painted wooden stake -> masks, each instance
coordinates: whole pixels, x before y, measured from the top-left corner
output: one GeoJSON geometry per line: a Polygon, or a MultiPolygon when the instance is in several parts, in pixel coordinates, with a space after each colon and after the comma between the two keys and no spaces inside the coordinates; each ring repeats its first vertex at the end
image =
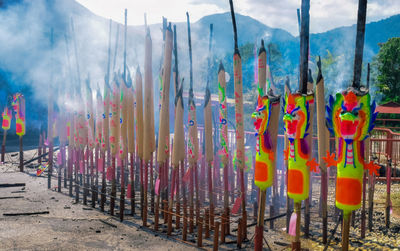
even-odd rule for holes
{"type": "Polygon", "coordinates": [[[348,251],[349,247],[349,235],[351,216],[351,212],[343,212],[343,219],[342,236],[342,251],[348,251]]]}
{"type": "Polygon", "coordinates": [[[219,231],[220,233],[219,229],[220,223],[217,221],[216,220],[214,226],[214,230],[213,247],[213,251],[218,251],[219,244],[218,239],[219,241],[219,231]]]}
{"type": "MultiPolygon", "coordinates": [[[[2,143],[1,154],[1,162],[5,163],[5,148],[7,133],[8,130],[4,130],[2,143]]],[[[39,148],[39,156],[41,156],[41,145],[39,148]]],[[[40,136],[39,145],[41,144],[41,134],[40,136]]],[[[41,157],[39,158],[40,162],[38,163],[41,163],[41,157]]]]}
{"type": "Polygon", "coordinates": [[[180,199],[180,173],[179,164],[176,171],[177,174],[176,175],[176,211],[175,210],[176,216],[176,221],[175,219],[176,225],[176,229],[180,229],[180,222],[181,216],[180,218],[181,210],[180,204],[181,206],[180,199]]]}
{"type": "Polygon", "coordinates": [[[361,233],[361,239],[363,239],[365,238],[366,218],[366,188],[367,190],[366,184],[367,174],[368,173],[364,172],[363,177],[363,183],[362,200],[361,218],[361,225],[360,223],[361,233]]]}
{"type": "Polygon", "coordinates": [[[389,157],[387,161],[386,176],[386,193],[385,212],[385,224],[387,229],[389,229],[390,225],[391,198],[390,199],[391,193],[391,177],[392,161],[389,157]]]}
{"type": "Polygon", "coordinates": [[[75,152],[77,156],[75,163],[75,203],[79,203],[79,187],[78,174],[78,170],[81,156],[81,152],[80,149],[76,149],[75,152]]]}
{"type": "Polygon", "coordinates": [[[209,238],[210,236],[210,218],[209,209],[205,209],[205,220],[204,224],[205,228],[205,234],[204,238],[209,238]]]}
{"type": "Polygon", "coordinates": [[[197,247],[202,247],[202,243],[203,233],[202,235],[203,229],[203,221],[202,217],[199,217],[199,218],[197,226],[197,247]]]}
{"type": "Polygon", "coordinates": [[[95,182],[95,178],[94,167],[95,169],[94,160],[94,154],[92,150],[89,152],[90,170],[90,182],[91,200],[91,205],[94,209],[95,208],[96,202],[96,196],[95,189],[96,191],[95,182]]]}
{"type": "Polygon", "coordinates": [[[187,239],[187,226],[188,220],[187,209],[186,204],[184,199],[183,210],[183,227],[182,234],[182,238],[185,242],[187,239]]]}
{"type": "MultiPolygon", "coordinates": [[[[73,145],[70,143],[68,146],[68,170],[69,188],[69,196],[72,197],[73,195],[73,174],[73,158],[74,152],[73,145]]],[[[69,142],[71,142],[70,140],[69,142]]],[[[72,126],[71,127],[72,129],[72,126]]]]}

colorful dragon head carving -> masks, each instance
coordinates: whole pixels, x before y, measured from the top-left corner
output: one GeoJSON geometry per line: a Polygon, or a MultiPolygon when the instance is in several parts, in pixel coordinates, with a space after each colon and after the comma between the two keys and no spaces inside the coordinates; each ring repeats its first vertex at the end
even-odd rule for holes
{"type": "Polygon", "coordinates": [[[3,120],[2,123],[2,129],[5,130],[9,130],[11,125],[12,114],[12,110],[8,109],[8,107],[5,107],[3,112],[2,115],[3,120]]]}
{"type": "Polygon", "coordinates": [[[327,120],[330,131],[338,138],[338,146],[337,148],[338,156],[337,160],[334,160],[334,154],[325,158],[329,165],[337,165],[336,206],[341,209],[348,212],[360,208],[361,204],[362,190],[362,180],[364,169],[369,169],[372,174],[379,167],[371,162],[367,164],[364,159],[364,140],[368,137],[369,133],[373,128],[377,114],[375,111],[375,101],[370,105],[370,95],[366,92],[361,92],[351,87],[342,93],[337,93],[335,100],[331,95],[327,109],[327,120]]]}
{"type": "Polygon", "coordinates": [[[362,141],[368,137],[369,133],[373,128],[377,113],[374,113],[376,107],[375,102],[370,105],[370,96],[368,93],[363,95],[357,95],[356,91],[352,88],[351,88],[341,93],[336,93],[336,101],[331,95],[329,101],[329,106],[327,106],[327,120],[331,131],[336,137],[344,139],[347,143],[351,143],[353,141],[362,141]]]}
{"type": "Polygon", "coordinates": [[[309,105],[311,100],[313,101],[313,96],[304,96],[300,93],[296,93],[292,94],[290,93],[285,95],[283,107],[283,111],[284,115],[283,119],[284,123],[284,129],[289,139],[289,140],[298,139],[302,139],[306,137],[308,129],[310,125],[309,119],[310,115],[309,105]]]}
{"type": "Polygon", "coordinates": [[[16,133],[18,136],[22,136],[25,135],[25,100],[23,95],[19,93],[17,93],[13,95],[13,97],[12,106],[16,114],[15,113],[16,121],[16,133]]]}
{"type": "MultiPolygon", "coordinates": [[[[273,171],[274,152],[273,152],[271,140],[268,128],[270,120],[272,103],[268,96],[258,96],[258,105],[255,112],[252,114],[252,118],[255,119],[254,125],[256,130],[256,134],[257,140],[256,149],[255,178],[255,185],[259,187],[262,191],[263,190],[272,185],[274,172],[273,171]]],[[[278,101],[279,104],[279,98],[278,101]]]]}
{"type": "Polygon", "coordinates": [[[310,105],[314,103],[314,95],[305,95],[298,93],[293,94],[289,93],[285,97],[283,108],[283,114],[284,128],[285,132],[288,137],[290,144],[285,151],[285,159],[288,160],[288,180],[287,184],[288,192],[288,196],[298,202],[307,198],[309,194],[309,183],[310,169],[316,171],[316,164],[315,159],[309,161],[310,154],[310,150],[306,139],[310,125],[310,105]]]}

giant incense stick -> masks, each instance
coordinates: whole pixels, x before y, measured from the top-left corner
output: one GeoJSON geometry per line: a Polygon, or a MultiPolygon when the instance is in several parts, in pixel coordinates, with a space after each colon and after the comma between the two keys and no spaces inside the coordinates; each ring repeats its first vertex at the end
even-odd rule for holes
{"type": "MultiPolygon", "coordinates": [[[[220,140],[219,138],[220,144],[220,156],[224,169],[223,168],[224,176],[224,215],[229,223],[229,217],[230,211],[229,207],[228,170],[229,159],[228,138],[228,126],[227,109],[226,88],[226,84],[225,71],[222,62],[220,62],[218,73],[218,82],[219,104],[219,118],[220,140]]],[[[219,173],[219,165],[214,165],[218,173],[219,173]]],[[[222,229],[224,229],[224,224],[222,229]]],[[[224,236],[224,234],[221,235],[224,236]]]]}
{"type": "Polygon", "coordinates": [[[115,175],[116,169],[116,157],[119,152],[120,144],[120,83],[115,73],[114,78],[112,85],[112,89],[110,101],[111,101],[111,108],[109,124],[110,128],[110,135],[109,139],[110,147],[112,158],[111,176],[112,182],[111,192],[110,207],[110,214],[114,216],[114,211],[116,195],[116,179],[115,175]]]}
{"type": "Polygon", "coordinates": [[[212,110],[211,93],[209,88],[210,80],[210,74],[211,62],[212,54],[211,56],[213,29],[213,24],[210,24],[209,52],[208,59],[208,63],[207,80],[205,93],[204,114],[205,139],[205,159],[208,166],[208,178],[210,209],[211,214],[214,210],[214,207],[212,189],[212,163],[214,155],[213,143],[213,139],[212,134],[213,134],[212,121],[212,110]]]}
{"type": "Polygon", "coordinates": [[[124,69],[122,77],[122,83],[120,97],[121,106],[120,121],[121,125],[120,140],[120,147],[119,156],[121,165],[120,168],[120,183],[121,187],[120,200],[120,221],[123,221],[124,217],[125,203],[125,167],[128,163],[127,158],[128,160],[128,118],[130,98],[130,92],[131,83],[127,83],[127,70],[126,59],[127,55],[126,51],[127,35],[127,9],[125,9],[124,16],[125,16],[124,31],[124,60],[123,58],[124,65],[124,69]]]}
{"type": "MultiPolygon", "coordinates": [[[[170,23],[167,29],[166,28],[165,39],[164,58],[163,69],[162,84],[163,82],[162,95],[161,106],[159,126],[158,143],[157,156],[157,161],[162,168],[163,175],[159,175],[160,182],[165,179],[165,169],[168,170],[169,145],[169,92],[170,88],[171,68],[173,37],[171,26],[170,23]]],[[[157,196],[157,207],[159,206],[160,196],[160,191],[157,196]]],[[[159,189],[163,189],[164,191],[164,186],[159,189]]]]}
{"type": "Polygon", "coordinates": [[[322,207],[322,217],[323,225],[322,223],[323,243],[326,244],[327,242],[327,206],[328,184],[328,172],[326,164],[321,160],[325,155],[326,151],[329,151],[329,132],[325,122],[325,102],[324,83],[324,79],[322,75],[321,64],[321,60],[318,56],[317,62],[318,70],[318,74],[316,84],[316,94],[317,116],[317,124],[318,146],[318,157],[320,165],[321,175],[321,194],[320,198],[322,207]]]}
{"type": "Polygon", "coordinates": [[[153,90],[152,67],[152,44],[149,27],[147,28],[145,42],[145,63],[144,67],[145,71],[144,80],[144,99],[143,103],[144,107],[143,118],[143,131],[144,129],[143,138],[143,158],[145,167],[144,174],[144,190],[143,219],[143,225],[146,226],[147,224],[147,195],[148,173],[148,169],[147,165],[150,160],[155,149],[154,124],[154,113],[153,90]]]}
{"type": "MultiPolygon", "coordinates": [[[[88,144],[88,128],[86,125],[86,114],[85,107],[83,106],[79,106],[77,110],[77,133],[78,145],[78,149],[80,156],[80,158],[78,164],[79,168],[80,180],[83,185],[83,203],[85,204],[87,203],[86,198],[87,200],[86,194],[87,196],[87,184],[85,175],[86,169],[85,156],[84,151],[88,144]]],[[[77,102],[78,102],[83,99],[80,87],[77,87],[77,102]]]]}
{"type": "Polygon", "coordinates": [[[169,100],[170,79],[171,73],[172,48],[173,41],[171,25],[169,25],[166,31],[166,35],[164,55],[163,78],[162,77],[163,87],[163,91],[161,105],[161,109],[159,125],[158,145],[157,158],[158,163],[165,163],[168,157],[169,153],[169,100]]]}
{"type": "Polygon", "coordinates": [[[109,84],[109,78],[107,75],[104,82],[103,111],[103,122],[101,146],[101,152],[103,164],[102,186],[101,191],[101,210],[104,211],[104,206],[106,199],[106,172],[108,169],[108,164],[107,166],[105,165],[109,163],[106,160],[106,152],[108,152],[108,159],[110,154],[109,147],[109,130],[110,108],[110,98],[111,88],[109,84]]]}
{"type": "MultiPolygon", "coordinates": [[[[177,215],[180,215],[179,208],[179,196],[178,198],[179,190],[179,165],[184,159],[185,148],[184,145],[185,144],[184,139],[183,115],[184,111],[183,96],[183,81],[179,87],[179,72],[178,63],[177,42],[177,38],[176,27],[174,24],[174,55],[175,61],[174,72],[175,76],[174,80],[175,84],[175,113],[174,132],[174,136],[173,140],[174,144],[172,151],[172,163],[174,170],[173,170],[176,181],[177,201],[177,215]]],[[[172,210],[173,202],[174,192],[171,188],[170,212],[172,210]]],[[[169,223],[172,219],[170,214],[169,223]]],[[[178,217],[176,221],[178,227],[178,217]]]]}
{"type": "MultiPolygon", "coordinates": [[[[72,176],[73,170],[73,163],[75,151],[75,146],[74,137],[75,131],[73,106],[71,110],[68,115],[67,128],[68,149],[68,169],[69,189],[69,196],[73,196],[72,192],[73,184],[73,180],[72,176]]],[[[71,100],[74,96],[73,88],[70,88],[71,93],[70,98],[71,100]]]]}
{"type": "Polygon", "coordinates": [[[242,70],[241,57],[239,52],[238,45],[237,32],[235,16],[234,11],[233,4],[232,0],[230,0],[230,6],[233,26],[234,36],[234,53],[233,57],[234,77],[235,103],[236,134],[236,163],[239,170],[240,178],[242,214],[243,228],[242,236],[244,240],[247,235],[247,223],[246,202],[246,198],[244,183],[245,154],[244,143],[244,131],[243,108],[243,93],[242,70]]]}
{"type": "MultiPolygon", "coordinates": [[[[66,189],[66,179],[65,158],[65,148],[67,141],[67,123],[68,113],[66,112],[62,112],[64,113],[60,113],[59,117],[58,130],[59,141],[60,147],[60,151],[61,165],[59,165],[58,178],[58,186],[57,191],[61,193],[62,172],[64,169],[64,186],[66,189]]],[[[67,110],[64,108],[66,108],[64,103],[63,103],[61,104],[60,105],[60,110],[67,110]]],[[[65,97],[63,94],[63,99],[65,99],[65,97]]]]}
{"type": "MultiPolygon", "coordinates": [[[[136,107],[135,112],[136,110],[136,138],[137,154],[139,163],[140,177],[140,192],[141,206],[143,206],[143,198],[144,193],[143,178],[143,143],[144,145],[143,137],[144,133],[143,124],[144,124],[143,117],[143,95],[142,82],[142,78],[139,67],[137,67],[136,75],[135,77],[135,81],[136,89],[135,87],[136,97],[136,107]]],[[[141,212],[143,212],[142,209],[141,212]]]]}
{"type": "Polygon", "coordinates": [[[292,249],[296,250],[300,250],[300,235],[301,201],[309,198],[309,183],[310,169],[315,169],[316,165],[315,161],[309,161],[311,150],[308,144],[309,141],[307,137],[312,137],[312,135],[308,135],[312,126],[311,114],[312,110],[311,107],[314,101],[314,96],[312,92],[307,93],[308,75],[308,57],[309,35],[309,0],[302,0],[301,10],[301,25],[300,48],[300,74],[299,93],[291,93],[285,94],[285,102],[283,108],[285,113],[283,119],[284,120],[285,132],[289,140],[289,147],[285,151],[286,159],[288,159],[288,180],[287,182],[288,196],[294,200],[295,208],[295,212],[292,216],[295,223],[295,237],[292,243],[292,249]]]}
{"type": "Polygon", "coordinates": [[[100,205],[101,211],[104,211],[104,207],[106,200],[106,174],[108,169],[109,161],[106,160],[106,151],[108,154],[108,160],[109,160],[110,156],[109,139],[109,132],[110,102],[110,95],[111,91],[110,82],[111,46],[111,37],[112,25],[112,21],[110,18],[109,25],[109,31],[108,52],[108,56],[106,74],[104,81],[103,98],[103,121],[101,145],[101,152],[103,168],[102,180],[101,193],[101,201],[100,205]]]}
{"type": "MultiPolygon", "coordinates": [[[[86,124],[88,132],[87,136],[88,138],[88,149],[87,149],[89,154],[88,158],[92,158],[93,151],[95,146],[95,134],[94,119],[93,104],[92,91],[90,86],[90,82],[89,75],[88,77],[85,83],[86,83],[86,124]]],[[[90,188],[92,196],[92,204],[93,208],[95,206],[94,193],[94,182],[93,163],[88,163],[88,169],[90,166],[90,178],[91,188],[90,188]]],[[[87,191],[89,186],[87,184],[87,191]]],[[[89,174],[89,169],[88,172],[89,174]]]]}
{"type": "Polygon", "coordinates": [[[127,162],[128,150],[128,113],[132,113],[129,109],[130,97],[131,90],[130,87],[131,84],[124,80],[124,76],[122,76],[121,82],[121,89],[120,96],[121,108],[120,121],[121,125],[120,138],[120,145],[119,158],[121,159],[120,174],[121,179],[120,180],[121,189],[120,200],[120,220],[123,221],[123,214],[125,206],[125,166],[127,162]]]}
{"type": "Polygon", "coordinates": [[[93,101],[92,95],[92,91],[90,85],[90,81],[89,76],[85,82],[86,84],[86,122],[88,130],[88,146],[92,151],[95,145],[94,123],[93,101]]]}
{"type": "Polygon", "coordinates": [[[372,162],[366,163],[364,155],[364,142],[373,128],[377,114],[375,111],[375,101],[371,105],[369,90],[360,85],[363,48],[364,42],[367,0],[359,0],[356,43],[354,66],[354,76],[352,86],[341,93],[336,93],[336,99],[330,97],[329,104],[327,108],[328,115],[327,120],[331,130],[339,142],[338,147],[338,157],[335,162],[334,155],[328,155],[326,159],[329,166],[337,164],[336,198],[336,206],[343,211],[342,250],[348,250],[350,221],[352,211],[361,207],[363,176],[364,169],[368,169],[370,174],[377,173],[378,166],[372,162]]]}
{"type": "MultiPolygon", "coordinates": [[[[166,32],[168,24],[167,19],[168,18],[162,17],[163,23],[162,29],[163,39],[163,43],[161,56],[160,61],[160,68],[158,76],[159,82],[159,117],[161,120],[161,111],[163,91],[164,90],[163,85],[164,66],[165,46],[166,32]]],[[[161,201],[167,200],[167,189],[166,185],[168,182],[168,173],[167,175],[168,170],[164,164],[162,165],[158,165],[159,169],[159,181],[160,179],[159,185],[161,192],[161,201]]],[[[151,211],[154,212],[154,206],[155,188],[153,180],[154,180],[153,169],[150,169],[150,175],[151,197],[151,211]]],[[[162,203],[161,207],[165,210],[161,212],[164,217],[167,209],[165,203],[162,203]]],[[[169,152],[168,145],[166,145],[165,151],[169,152]]],[[[157,221],[159,218],[157,212],[157,221]]],[[[146,19],[144,23],[147,23],[146,19]]],[[[167,217],[163,218],[167,220],[167,217]]],[[[158,154],[158,151],[155,153],[158,154]]],[[[157,207],[159,206],[157,203],[157,207]]],[[[158,207],[157,210],[158,213],[158,207]]]]}
{"type": "Polygon", "coordinates": [[[95,188],[96,198],[96,202],[98,199],[98,180],[99,172],[104,172],[104,166],[102,158],[104,156],[99,156],[99,152],[101,148],[103,133],[103,101],[99,86],[97,86],[96,95],[96,117],[95,130],[96,152],[96,157],[95,155],[96,163],[96,181],[95,188]],[[99,170],[99,169],[100,164],[102,166],[103,170],[99,170]]]}
{"type": "MultiPolygon", "coordinates": [[[[134,174],[134,170],[135,164],[134,160],[135,152],[135,115],[134,108],[135,100],[134,96],[133,85],[131,75],[128,68],[127,83],[128,89],[125,94],[127,99],[127,137],[127,149],[130,156],[130,171],[129,175],[130,179],[131,209],[132,216],[134,213],[135,205],[134,174]]],[[[128,188],[129,190],[129,185],[128,188]]]]}
{"type": "MultiPolygon", "coordinates": [[[[49,151],[48,172],[48,189],[52,188],[51,187],[51,178],[53,166],[53,111],[54,107],[53,94],[54,96],[52,85],[51,87],[51,82],[53,82],[53,70],[49,73],[51,73],[51,80],[48,87],[48,110],[47,137],[49,144],[49,151]]],[[[51,29],[51,48],[54,49],[54,44],[53,29],[51,29]]],[[[74,28],[72,19],[71,17],[72,33],[74,33],[74,28]]],[[[52,55],[52,60],[54,63],[53,53],[52,55]]],[[[21,136],[20,138],[20,142],[22,140],[21,136]]],[[[76,55],[76,51],[75,49],[75,53],[76,55]]]]}
{"type": "MultiPolygon", "coordinates": [[[[361,227],[360,234],[362,239],[366,238],[365,237],[366,221],[366,189],[367,189],[366,185],[367,173],[364,173],[363,178],[363,182],[362,201],[361,218],[360,229],[361,227]]],[[[369,138],[365,140],[365,148],[364,146],[365,154],[365,161],[369,163],[370,151],[370,138],[369,138]]],[[[368,63],[367,68],[367,74],[366,85],[367,89],[369,89],[370,83],[370,63],[368,63]]],[[[372,217],[372,212],[371,215],[372,217]]]]}
{"type": "Polygon", "coordinates": [[[269,89],[267,95],[264,96],[263,85],[265,85],[266,78],[265,55],[265,49],[262,41],[259,53],[258,60],[259,64],[258,69],[258,90],[259,94],[258,99],[258,104],[256,112],[251,115],[256,120],[255,124],[257,140],[256,149],[255,176],[254,177],[255,185],[260,189],[259,194],[257,221],[255,236],[255,250],[262,250],[264,226],[264,221],[266,198],[266,189],[274,184],[276,163],[275,160],[277,144],[279,117],[279,104],[280,96],[274,96],[272,89],[269,89]]]}
{"type": "MultiPolygon", "coordinates": [[[[194,197],[193,176],[194,175],[195,180],[197,186],[197,164],[199,150],[198,139],[197,121],[196,114],[196,107],[194,99],[193,88],[193,80],[192,57],[192,53],[191,38],[190,27],[189,12],[186,13],[187,17],[188,39],[190,70],[190,83],[188,105],[188,122],[189,126],[188,135],[188,154],[190,178],[190,213],[189,232],[192,233],[193,231],[194,206],[193,201],[194,197]]],[[[198,187],[196,186],[196,212],[199,205],[198,187]]]]}
{"type": "MultiPolygon", "coordinates": [[[[267,60],[266,56],[267,56],[264,44],[264,40],[262,38],[261,42],[261,46],[258,53],[258,58],[257,62],[258,62],[257,76],[258,78],[254,80],[258,82],[258,89],[259,87],[262,91],[262,93],[267,93],[269,86],[266,86],[267,80],[267,70],[266,72],[267,64],[267,60]]],[[[260,92],[259,95],[261,94],[260,92]]]]}
{"type": "Polygon", "coordinates": [[[143,155],[144,161],[146,162],[150,161],[151,154],[154,152],[155,148],[154,125],[154,108],[153,95],[154,97],[153,89],[152,66],[152,42],[149,29],[147,29],[145,44],[145,60],[144,93],[144,129],[143,146],[144,150],[143,155]]]}
{"type": "Polygon", "coordinates": [[[131,91],[130,88],[132,83],[128,83],[127,78],[126,53],[126,39],[128,24],[128,11],[129,10],[125,9],[125,14],[124,37],[124,72],[122,76],[121,99],[121,132],[120,139],[121,141],[120,154],[119,158],[121,159],[120,163],[121,163],[120,169],[121,175],[121,190],[119,208],[119,217],[122,222],[124,220],[125,202],[125,167],[128,163],[128,113],[134,113],[129,109],[130,101],[130,95],[131,91]]]}

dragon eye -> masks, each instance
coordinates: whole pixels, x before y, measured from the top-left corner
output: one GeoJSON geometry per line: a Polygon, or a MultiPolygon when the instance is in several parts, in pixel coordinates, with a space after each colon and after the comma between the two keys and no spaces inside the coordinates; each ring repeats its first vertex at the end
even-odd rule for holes
{"type": "Polygon", "coordinates": [[[358,116],[358,111],[354,111],[353,114],[354,116],[358,116]]]}

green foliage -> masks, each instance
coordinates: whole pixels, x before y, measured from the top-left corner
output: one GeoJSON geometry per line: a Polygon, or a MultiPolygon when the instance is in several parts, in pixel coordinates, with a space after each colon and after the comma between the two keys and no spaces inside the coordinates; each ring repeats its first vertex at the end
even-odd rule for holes
{"type": "Polygon", "coordinates": [[[400,37],[399,37],[389,39],[386,43],[380,44],[380,50],[375,59],[374,60],[374,65],[376,65],[377,70],[376,83],[378,87],[378,92],[383,95],[382,102],[393,101],[400,102],[400,37]]]}

